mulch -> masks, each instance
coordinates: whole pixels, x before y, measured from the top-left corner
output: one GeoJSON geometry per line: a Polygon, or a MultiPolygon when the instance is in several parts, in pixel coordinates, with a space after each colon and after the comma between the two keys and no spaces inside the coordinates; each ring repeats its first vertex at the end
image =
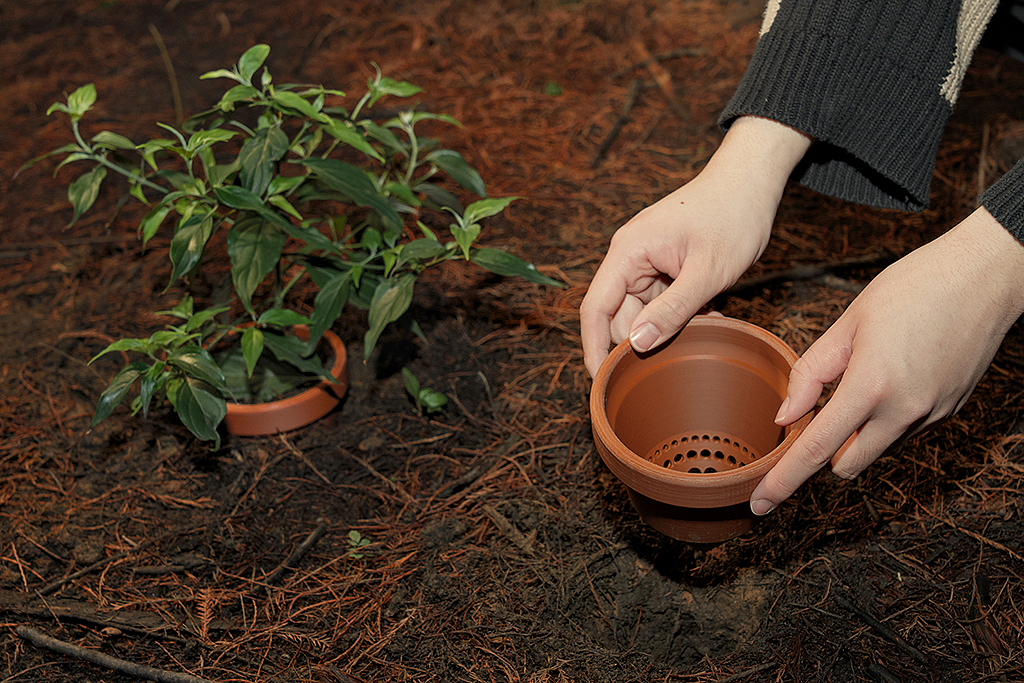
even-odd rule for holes
{"type": "MultiPolygon", "coordinates": [[[[1009,681],[1022,679],[1024,404],[1024,333],[1015,327],[970,402],[951,420],[894,448],[855,482],[820,474],[748,535],[712,548],[696,548],[661,536],[644,526],[593,448],[577,320],[579,304],[614,229],[636,212],[694,176],[721,140],[714,120],[738,82],[756,39],[761,5],[743,0],[406,1],[150,2],[23,0],[0,11],[0,409],[0,682],[11,681],[520,681],[534,683],[629,681],[1009,681]],[[374,69],[421,86],[423,108],[452,114],[464,124],[437,134],[478,168],[493,195],[522,197],[487,228],[490,243],[516,252],[567,286],[541,288],[454,265],[423,281],[414,304],[426,341],[390,332],[370,362],[353,364],[350,394],[339,409],[308,429],[269,438],[226,438],[220,451],[196,442],[164,407],[142,420],[122,410],[90,432],[88,425],[97,396],[116,368],[115,359],[87,362],[114,337],[147,335],[161,320],[149,313],[177,300],[163,251],[137,242],[128,209],[114,218],[115,190],[73,228],[63,188],[75,171],[41,164],[14,176],[24,162],[68,141],[66,123],[45,109],[82,83],[95,82],[100,102],[88,125],[140,139],[211,102],[218,86],[197,76],[231,64],[256,41],[271,44],[270,65],[278,81],[319,82],[359,97],[374,69]],[[451,400],[441,415],[416,414],[397,370],[405,365],[451,400]]],[[[791,187],[770,246],[744,282],[712,303],[723,313],[765,326],[801,351],[820,335],[878,270],[953,225],[976,205],[979,190],[1012,163],[1024,91],[1024,65],[983,49],[976,58],[937,160],[931,209],[912,215],[854,206],[791,187]]],[[[355,358],[361,357],[361,314],[352,311],[337,328],[355,358]]]]}

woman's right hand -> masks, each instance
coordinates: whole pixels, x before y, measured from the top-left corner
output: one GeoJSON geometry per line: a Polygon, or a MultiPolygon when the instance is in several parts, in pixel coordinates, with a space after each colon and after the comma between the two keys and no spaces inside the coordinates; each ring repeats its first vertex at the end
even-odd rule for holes
{"type": "Polygon", "coordinates": [[[612,346],[628,337],[636,350],[645,352],[669,339],[710,299],[737,281],[764,251],[786,181],[812,141],[804,134],[774,121],[752,117],[737,118],[705,169],[692,181],[636,215],[615,233],[604,261],[597,272],[579,311],[586,368],[594,376],[612,346]]]}

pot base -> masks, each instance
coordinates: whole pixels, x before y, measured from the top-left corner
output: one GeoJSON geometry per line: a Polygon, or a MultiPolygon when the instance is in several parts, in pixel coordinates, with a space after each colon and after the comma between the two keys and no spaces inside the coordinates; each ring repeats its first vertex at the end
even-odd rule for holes
{"type": "Polygon", "coordinates": [[[651,462],[662,467],[697,474],[715,473],[739,468],[754,462],[759,456],[753,449],[734,436],[717,433],[704,433],[687,430],[668,440],[659,447],[651,451],[645,458],[651,462]]]}
{"type": "Polygon", "coordinates": [[[752,513],[748,502],[716,508],[690,508],[663,503],[627,488],[628,497],[642,520],[648,525],[666,536],[692,544],[709,546],[735,538],[751,530],[758,520],[752,513]]]}

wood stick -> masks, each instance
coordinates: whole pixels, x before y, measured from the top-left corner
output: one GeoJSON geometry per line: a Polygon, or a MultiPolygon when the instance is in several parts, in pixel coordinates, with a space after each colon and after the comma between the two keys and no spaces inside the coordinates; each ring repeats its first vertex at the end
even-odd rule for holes
{"type": "Polygon", "coordinates": [[[881,635],[895,644],[903,651],[922,664],[931,664],[930,659],[924,654],[891,629],[876,619],[866,611],[858,607],[841,595],[833,594],[835,602],[855,615],[881,635]]]}
{"type": "Polygon", "coordinates": [[[608,134],[605,137],[592,158],[590,166],[592,169],[598,166],[618,137],[630,114],[637,100],[641,87],[640,79],[633,79],[628,90],[619,115],[608,134]]]}
{"type": "Polygon", "coordinates": [[[27,626],[18,626],[16,631],[19,636],[39,648],[45,649],[131,676],[161,683],[213,683],[208,679],[200,678],[190,674],[166,671],[116,658],[97,651],[85,648],[53,638],[27,626]]]}

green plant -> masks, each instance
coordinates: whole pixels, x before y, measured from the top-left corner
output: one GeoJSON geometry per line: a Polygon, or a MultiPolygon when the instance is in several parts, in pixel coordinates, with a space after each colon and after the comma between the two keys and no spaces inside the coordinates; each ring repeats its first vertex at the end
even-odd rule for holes
{"type": "MultiPolygon", "coordinates": [[[[144,245],[170,223],[170,282],[190,286],[203,266],[217,260],[217,243],[230,261],[231,296],[197,312],[187,293],[173,310],[160,312],[177,320],[144,339],[119,339],[102,352],[139,352],[148,359],[125,364],[102,395],[92,424],[106,418],[138,381],[140,389],[132,411],[146,413],[154,396],[163,392],[192,434],[219,444],[217,429],[228,401],[237,399],[224,369],[242,366],[250,378],[270,356],[297,369],[299,375],[326,376],[314,352],[321,335],[335,323],[347,303],[368,309],[363,358],[368,358],[386,326],[404,317],[410,306],[418,274],[449,259],[465,259],[499,275],[520,276],[533,283],[560,285],[510,253],[478,245],[483,220],[502,212],[515,198],[488,198],[483,180],[461,155],[420,134],[423,122],[459,125],[453,118],[408,107],[389,117],[375,118],[373,107],[384,98],[408,99],[421,91],[418,87],[382,76],[379,69],[351,110],[341,105],[346,94],[319,86],[275,83],[264,64],[270,47],[258,44],[245,52],[236,65],[201,76],[234,81],[213,107],[189,119],[181,130],[159,123],[168,135],[137,144],[117,133],[101,131],[86,139],[81,121],[97,100],[94,85],[85,85],[48,109],[69,116],[74,141],[32,161],[63,153],[59,166],[84,161],[92,166],[68,185],[68,197],[73,209],[72,224],[93,206],[110,172],[127,179],[130,195],[149,207],[137,226],[144,245]],[[444,176],[482,198],[465,205],[442,183],[444,176]],[[236,338],[236,360],[218,360],[208,349],[236,338]],[[309,326],[309,342],[300,342],[289,330],[297,324],[309,326]],[[300,283],[311,284],[315,294],[298,295],[300,283]]],[[[425,403],[417,384],[416,405],[439,407],[435,398],[425,403]]]]}
{"type": "Polygon", "coordinates": [[[363,536],[356,530],[349,530],[346,540],[350,548],[345,555],[352,559],[361,559],[365,556],[362,551],[371,541],[367,538],[363,536]]]}

